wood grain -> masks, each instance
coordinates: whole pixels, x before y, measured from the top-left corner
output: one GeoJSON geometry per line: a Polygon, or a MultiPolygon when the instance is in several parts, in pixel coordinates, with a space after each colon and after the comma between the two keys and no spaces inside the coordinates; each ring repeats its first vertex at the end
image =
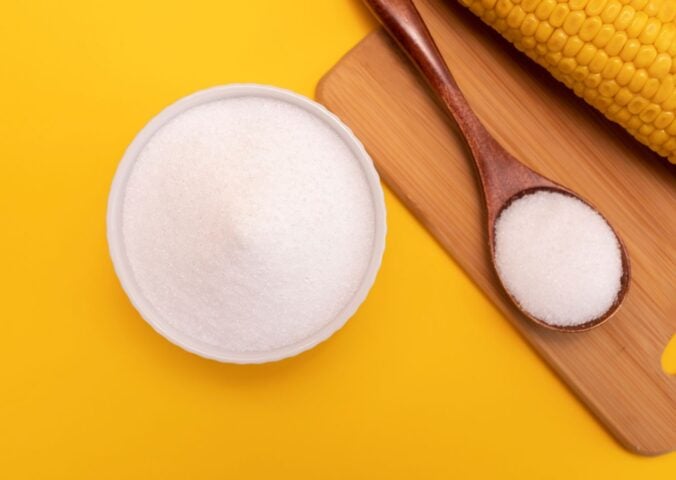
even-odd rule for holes
{"type": "Polygon", "coordinates": [[[480,190],[465,146],[454,125],[436,103],[421,78],[382,30],[370,35],[355,48],[319,83],[317,97],[353,129],[372,155],[383,179],[442,245],[587,406],[626,447],[641,454],[654,455],[676,450],[676,379],[662,372],[659,359],[671,336],[676,333],[675,257],[676,216],[671,212],[676,204],[676,178],[672,167],[592,109],[453,2],[421,0],[416,3],[470,104],[491,134],[515,156],[540,173],[575,190],[598,207],[622,235],[632,261],[633,282],[623,307],[609,323],[588,332],[569,334],[546,330],[526,320],[504,295],[489,262],[480,190]]]}

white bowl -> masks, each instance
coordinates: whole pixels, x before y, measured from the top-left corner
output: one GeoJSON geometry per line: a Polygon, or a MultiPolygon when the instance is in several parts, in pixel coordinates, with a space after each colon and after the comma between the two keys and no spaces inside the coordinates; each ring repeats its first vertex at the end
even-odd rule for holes
{"type": "Polygon", "coordinates": [[[107,235],[110,253],[115,271],[125,292],[134,306],[144,319],[159,333],[170,341],[186,350],[206,358],[233,363],[260,363],[274,361],[293,356],[311,348],[325,340],[344,325],[365,299],[374,281],[380,266],[384,249],[386,232],[386,216],[383,194],[378,175],[369,156],[362,145],[349,128],[323,106],[307,98],[290,91],[270,86],[251,84],[232,84],[203,90],[183,98],[163,110],[140,131],[127,149],[116,171],[109,196],[107,215],[107,235]],[[280,348],[261,352],[232,352],[198,340],[174,328],[164,320],[153,306],[143,295],[135,279],[126,254],[122,233],[122,211],[127,182],[138,155],[150,138],[165,124],[179,114],[198,105],[222,99],[243,96],[255,96],[277,99],[304,109],[322,121],[336,132],[350,149],[360,164],[371,193],[375,222],[375,240],[369,265],[357,291],[336,317],[315,333],[300,341],[280,348]]]}

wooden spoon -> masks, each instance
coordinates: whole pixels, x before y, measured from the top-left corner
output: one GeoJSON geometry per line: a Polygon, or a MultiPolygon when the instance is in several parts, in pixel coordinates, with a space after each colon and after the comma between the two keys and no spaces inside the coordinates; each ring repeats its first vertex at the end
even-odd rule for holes
{"type": "MultiPolygon", "coordinates": [[[[422,18],[411,0],[365,0],[365,2],[394,39],[422,73],[441,100],[446,110],[456,122],[468,145],[475,163],[483,190],[487,215],[488,239],[492,261],[495,269],[495,253],[494,248],[495,222],[502,210],[518,198],[538,190],[547,190],[571,196],[580,200],[594,210],[599,211],[577,194],[535,172],[520,162],[504,149],[486,129],[470,107],[448,68],[422,18]]],[[[587,323],[570,326],[558,326],[547,323],[525,312],[503,283],[503,288],[514,303],[532,321],[550,329],[564,331],[583,331],[602,324],[616,312],[625,298],[630,281],[630,268],[625,246],[613,228],[613,230],[620,246],[623,270],[620,289],[615,301],[603,315],[587,323]]]]}

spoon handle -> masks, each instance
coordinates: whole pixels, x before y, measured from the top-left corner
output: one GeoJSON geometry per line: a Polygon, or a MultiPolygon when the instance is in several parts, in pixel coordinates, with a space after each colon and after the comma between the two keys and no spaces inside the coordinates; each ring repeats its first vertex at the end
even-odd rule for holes
{"type": "Polygon", "coordinates": [[[491,225],[500,207],[513,195],[525,188],[540,186],[554,186],[552,182],[534,172],[510,155],[492,136],[486,129],[471,108],[446,64],[422,18],[411,0],[363,0],[393,38],[419,69],[427,80],[434,92],[438,95],[449,114],[454,118],[468,145],[477,168],[485,196],[489,225],[491,225]]]}
{"type": "Polygon", "coordinates": [[[365,0],[365,2],[397,43],[419,69],[455,120],[464,135],[473,153],[478,154],[481,149],[481,140],[494,141],[483,125],[472,110],[447,66],[429,31],[415,6],[411,0],[365,0]]]}

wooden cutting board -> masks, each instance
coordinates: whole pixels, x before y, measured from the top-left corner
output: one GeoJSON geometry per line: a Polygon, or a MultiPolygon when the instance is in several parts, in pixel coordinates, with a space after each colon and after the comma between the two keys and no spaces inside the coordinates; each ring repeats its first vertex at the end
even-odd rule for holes
{"type": "Polygon", "coordinates": [[[580,193],[604,212],[626,243],[632,262],[633,280],[626,302],[618,314],[605,325],[585,333],[556,333],[531,324],[521,315],[500,290],[487,253],[481,196],[468,154],[452,122],[447,119],[422,80],[381,30],[369,35],[320,81],[316,96],[351,127],[371,154],[383,179],[466,272],[609,430],[630,450],[650,456],[676,450],[676,378],[663,373],[659,359],[676,328],[676,178],[673,167],[603,117],[454,2],[420,0],[416,2],[472,106],[490,130],[506,148],[536,170],[580,193]]]}

